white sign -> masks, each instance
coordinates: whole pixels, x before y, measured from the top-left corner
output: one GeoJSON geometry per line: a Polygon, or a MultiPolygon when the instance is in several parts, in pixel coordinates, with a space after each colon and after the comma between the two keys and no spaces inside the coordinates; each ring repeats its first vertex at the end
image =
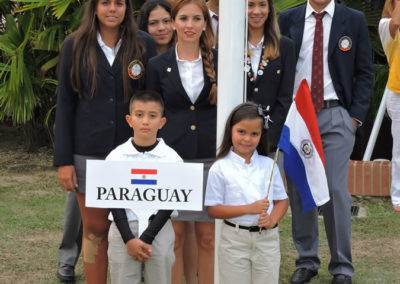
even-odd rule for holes
{"type": "Polygon", "coordinates": [[[86,183],[86,207],[109,208],[128,208],[134,211],[139,220],[139,237],[147,227],[148,223],[148,218],[158,210],[164,209],[177,210],[189,210],[198,211],[202,210],[203,182],[203,163],[170,163],[154,162],[132,161],[115,161],[87,160],[86,183]]]}

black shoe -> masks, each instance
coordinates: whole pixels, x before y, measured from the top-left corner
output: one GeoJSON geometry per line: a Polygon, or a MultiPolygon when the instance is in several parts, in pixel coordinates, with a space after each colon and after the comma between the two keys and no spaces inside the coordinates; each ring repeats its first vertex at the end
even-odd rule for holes
{"type": "Polygon", "coordinates": [[[318,274],[318,271],[316,270],[312,270],[304,268],[297,268],[295,272],[293,274],[291,278],[291,283],[294,284],[302,283],[306,283],[310,282],[311,279],[318,274]]]}
{"type": "Polygon", "coordinates": [[[334,284],[351,284],[352,282],[352,278],[349,276],[341,274],[335,274],[333,278],[331,283],[334,284]]]}
{"type": "Polygon", "coordinates": [[[75,280],[75,275],[74,266],[62,263],[59,263],[58,269],[56,274],[58,279],[62,282],[74,282],[75,280]]]}

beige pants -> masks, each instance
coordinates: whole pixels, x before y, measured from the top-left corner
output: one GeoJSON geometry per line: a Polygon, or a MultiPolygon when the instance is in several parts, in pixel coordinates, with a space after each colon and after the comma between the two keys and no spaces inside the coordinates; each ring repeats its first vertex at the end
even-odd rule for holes
{"type": "Polygon", "coordinates": [[[260,233],[237,228],[229,226],[223,223],[220,243],[218,251],[219,255],[219,272],[221,284],[260,284],[278,283],[279,279],[280,258],[280,247],[278,227],[270,230],[264,230],[260,233]]]}
{"type": "MultiPolygon", "coordinates": [[[[145,263],[144,276],[146,284],[171,284],[171,270],[175,260],[174,251],[174,231],[170,220],[168,220],[164,226],[156,236],[152,244],[152,257],[145,263]]],[[[126,251],[126,247],[114,222],[111,223],[108,238],[109,243],[108,250],[109,267],[112,284],[141,284],[141,270],[142,262],[134,261],[132,258],[126,251]]],[[[138,233],[138,221],[133,221],[129,223],[132,233],[137,237],[138,233]]]]}

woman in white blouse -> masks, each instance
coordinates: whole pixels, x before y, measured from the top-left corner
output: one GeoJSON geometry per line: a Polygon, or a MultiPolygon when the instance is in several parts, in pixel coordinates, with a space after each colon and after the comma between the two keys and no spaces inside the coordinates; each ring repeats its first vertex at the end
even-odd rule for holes
{"type": "Polygon", "coordinates": [[[390,68],[386,91],[387,93],[387,109],[392,121],[392,134],[393,138],[392,161],[392,174],[391,197],[394,211],[400,212],[400,177],[399,173],[400,169],[400,35],[399,31],[400,23],[400,0],[386,0],[379,26],[379,32],[382,43],[390,68]]]}
{"type": "MultiPolygon", "coordinates": [[[[166,126],[160,131],[160,136],[186,161],[204,163],[205,172],[204,177],[205,186],[209,167],[216,154],[216,109],[217,87],[216,83],[217,57],[216,51],[212,49],[214,38],[209,12],[203,0],[177,0],[172,8],[172,16],[177,42],[176,46],[171,48],[164,53],[150,60],[147,68],[146,79],[146,88],[157,91],[162,94],[165,105],[166,126]]],[[[173,283],[182,283],[183,267],[184,221],[194,221],[198,248],[197,266],[198,284],[207,283],[213,283],[214,255],[214,222],[203,208],[203,212],[189,211],[180,211],[178,217],[174,219],[176,260],[173,272],[173,283]]]]}

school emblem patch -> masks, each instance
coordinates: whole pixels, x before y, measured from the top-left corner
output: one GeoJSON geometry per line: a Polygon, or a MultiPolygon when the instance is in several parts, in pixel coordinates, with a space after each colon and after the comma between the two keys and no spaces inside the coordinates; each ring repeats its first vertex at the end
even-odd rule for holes
{"type": "Polygon", "coordinates": [[[131,62],[128,67],[128,73],[131,78],[135,80],[140,78],[143,76],[144,72],[144,66],[142,62],[138,60],[135,60],[131,62]]]}
{"type": "Polygon", "coordinates": [[[348,36],[344,36],[339,39],[339,43],[338,43],[340,50],[344,51],[345,52],[350,50],[352,46],[352,41],[350,37],[348,36]]]}
{"type": "Polygon", "coordinates": [[[300,154],[301,153],[303,157],[308,159],[312,157],[313,155],[314,149],[311,141],[307,139],[301,141],[300,150],[301,150],[300,154]]]}

